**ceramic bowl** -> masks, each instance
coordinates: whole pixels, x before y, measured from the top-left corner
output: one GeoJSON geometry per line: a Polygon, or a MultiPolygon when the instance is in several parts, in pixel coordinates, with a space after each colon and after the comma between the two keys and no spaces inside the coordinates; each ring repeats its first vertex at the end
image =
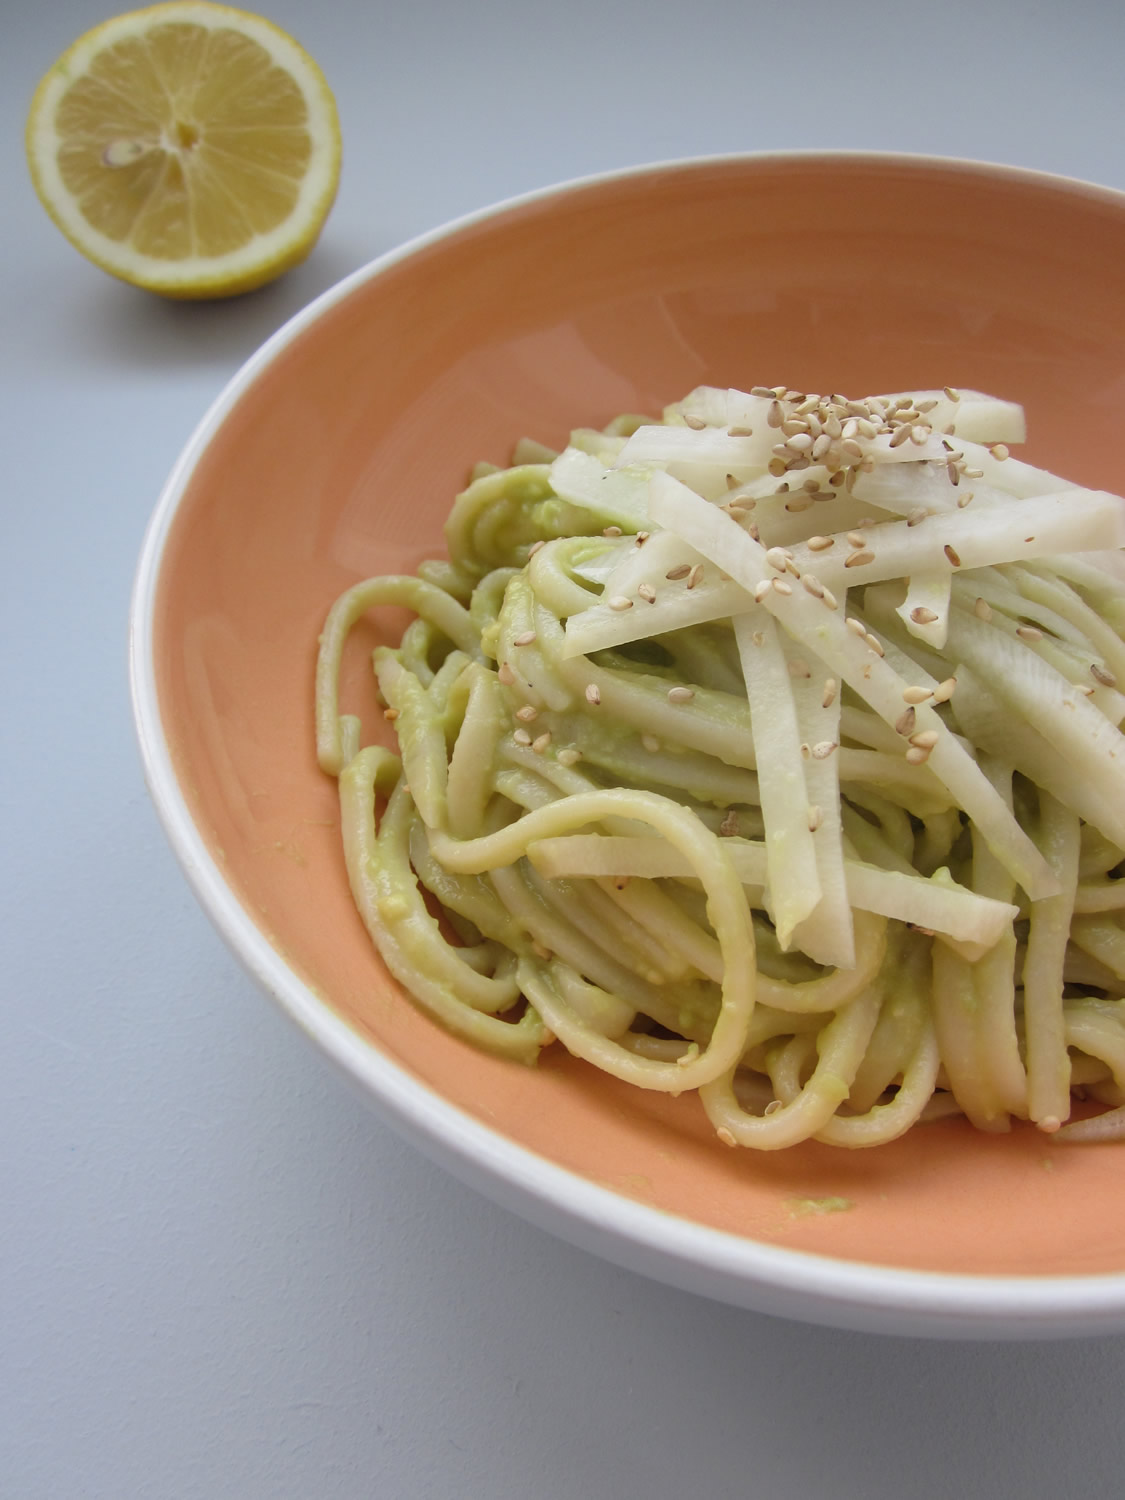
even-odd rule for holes
{"type": "MultiPolygon", "coordinates": [[[[1119,414],[1125,382],[1125,196],[1058,178],[962,161],[826,153],[693,160],[598,177],[527,196],[457,222],[372,263],[320,298],[273,337],[228,386],[190,441],[159,500],[140,562],[132,615],[132,688],[146,775],[168,835],[203,905],[247,968],[397,1129],[465,1180],[539,1225],[635,1270],[734,1304],[833,1325],[953,1336],[1049,1335],[1125,1328],[1125,1179],[1121,1147],[1055,1145],[1029,1127],[989,1137],[956,1120],[933,1124],[875,1151],[847,1153],[814,1143],[774,1155],[728,1150],[718,1143],[695,1100],[637,1092],[553,1052],[532,1070],[472,1052],[421,1014],[386,975],[352,905],[341,855],[335,787],[314,761],[312,678],[318,631],[334,596],[366,574],[410,569],[440,548],[442,519],[474,460],[504,461],[524,433],[560,447],[572,426],[603,424],[619,411],[656,411],[700,382],[865,392],[949,384],[987,390],[1025,403],[1032,459],[1095,487],[1125,489],[1119,414]],[[825,1197],[849,1200],[848,1212],[803,1212],[825,1197]]],[[[344,689],[349,705],[372,704],[364,649],[402,626],[386,615],[362,629],[344,689]]],[[[387,729],[369,712],[368,738],[387,729]]]]}

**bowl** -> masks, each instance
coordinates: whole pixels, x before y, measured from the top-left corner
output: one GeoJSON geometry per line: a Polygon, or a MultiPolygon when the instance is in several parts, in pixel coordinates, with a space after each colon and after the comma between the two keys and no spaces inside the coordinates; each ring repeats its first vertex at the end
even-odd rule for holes
{"type": "MultiPolygon", "coordinates": [[[[535,1070],[480,1054],[441,1030],[405,997],[381,965],[351,901],[342,858],[335,784],[315,764],[312,683],[318,630],[335,595],[369,573],[407,570],[440,550],[442,519],[475,460],[503,463],[524,433],[560,447],[573,426],[602,424],[621,411],[656,411],[697,384],[771,384],[854,393],[949,384],[991,391],[1025,403],[1032,460],[1108,490],[1125,488],[1118,419],[1125,368],[1125,196],[1085,184],[1000,166],[917,157],[823,153],[702,158],[591,178],[510,201],[425,236],[355,273],[286,324],[231,381],[191,439],[161,494],[140,559],[131,618],[132,690],[146,777],[168,836],[202,904],[248,970],[395,1128],[464,1180],[539,1225],[637,1272],[740,1306],[843,1327],[945,1336],[1042,1336],[1125,1329],[1125,1194],[1118,1147],[1054,1145],[1031,1127],[994,1137],[946,1119],[873,1151],[845,1152],[814,1143],[775,1154],[725,1150],[692,1097],[675,1100],[627,1088],[551,1050],[535,1070]],[[826,1200],[848,1200],[848,1212],[810,1212],[826,1200]]],[[[364,649],[402,626],[384,614],[364,625],[344,682],[348,704],[371,703],[364,649]]],[[[371,739],[388,732],[376,715],[364,727],[371,739]]]]}

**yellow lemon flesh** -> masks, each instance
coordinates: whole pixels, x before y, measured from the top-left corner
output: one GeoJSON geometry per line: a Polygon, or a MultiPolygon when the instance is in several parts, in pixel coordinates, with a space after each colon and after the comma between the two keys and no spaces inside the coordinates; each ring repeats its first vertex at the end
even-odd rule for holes
{"type": "Polygon", "coordinates": [[[171,298],[215,298],[252,290],[305,259],[316,241],[336,194],[342,150],[335,101],[319,68],[291,37],[260,17],[204,0],[174,0],[106,21],[73,44],[42,80],[31,103],[26,140],[32,178],[40,198],[60,229],[83,254],[114,276],[171,298]]]}

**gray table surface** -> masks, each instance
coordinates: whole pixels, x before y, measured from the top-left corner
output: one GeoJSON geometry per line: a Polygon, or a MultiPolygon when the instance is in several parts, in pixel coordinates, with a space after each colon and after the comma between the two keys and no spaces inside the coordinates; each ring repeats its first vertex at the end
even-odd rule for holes
{"type": "Polygon", "coordinates": [[[198,417],[245,357],[299,306],[365,260],[460,213],[554,180],[670,156],[778,147],[886,147],[1008,161],[1123,187],[1125,9],[1106,0],[770,5],[701,0],[690,10],[658,0],[418,0],[401,6],[362,0],[270,0],[262,8],[317,56],[338,95],[347,152],[340,199],[313,260],[272,289],[230,305],[171,306],[119,285],[83,263],[35,203],[20,144],[33,83],[76,34],[106,16],[102,0],[2,1],[0,68],[2,530],[0,941],[4,1026],[0,1066],[0,1492],[8,1500],[286,1500],[724,1497],[1034,1497],[1121,1490],[1125,1338],[1019,1346],[927,1343],[844,1334],[743,1314],[649,1283],[548,1238],[456,1184],[383,1126],[243,975],[197,908],[166,846],[142,784],[126,696],[125,625],[133,563],[161,482],[198,417]]]}

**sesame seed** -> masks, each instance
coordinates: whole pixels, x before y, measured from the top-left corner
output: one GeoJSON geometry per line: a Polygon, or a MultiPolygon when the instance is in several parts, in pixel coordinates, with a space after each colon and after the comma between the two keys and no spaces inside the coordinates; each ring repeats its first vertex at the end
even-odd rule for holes
{"type": "Polygon", "coordinates": [[[686,588],[693,589],[702,580],[704,572],[704,565],[701,563],[696,563],[691,569],[687,579],[686,588]]]}
{"type": "Polygon", "coordinates": [[[894,729],[901,736],[908,737],[914,732],[916,720],[916,711],[913,705],[907,707],[894,723],[894,729]]]}
{"type": "Polygon", "coordinates": [[[857,426],[859,434],[870,440],[876,437],[878,430],[874,423],[865,418],[861,417],[857,419],[857,426]]]}
{"type": "Polygon", "coordinates": [[[806,430],[795,434],[786,440],[784,447],[794,453],[802,454],[813,449],[815,457],[815,447],[824,439],[819,438],[814,441],[813,437],[806,430]]]}
{"type": "Polygon", "coordinates": [[[765,554],[767,563],[779,572],[784,572],[786,567],[786,563],[788,559],[785,551],[779,547],[771,547],[765,554]]]}
{"type": "Polygon", "coordinates": [[[557,752],[556,758],[559,763],[568,767],[577,763],[582,757],[582,752],[576,747],[566,747],[557,752]]]}
{"type": "Polygon", "coordinates": [[[506,686],[511,686],[515,684],[516,680],[515,674],[509,663],[505,662],[498,667],[497,677],[500,683],[506,686]]]}
{"type": "Polygon", "coordinates": [[[532,630],[525,631],[513,638],[513,645],[517,647],[524,647],[533,644],[536,640],[536,632],[532,630]]]}
{"type": "Polygon", "coordinates": [[[934,704],[948,702],[953,696],[957,680],[955,676],[943,680],[933,692],[932,696],[934,704]]]}
{"type": "Polygon", "coordinates": [[[1010,455],[1010,450],[1007,445],[1001,443],[997,443],[990,446],[989,451],[993,458],[1000,461],[1006,460],[1010,455]]]}
{"type": "Polygon", "coordinates": [[[961,560],[959,555],[953,547],[949,544],[945,544],[943,548],[944,554],[952,566],[956,568],[961,566],[961,560]]]}
{"type": "Polygon", "coordinates": [[[787,437],[792,437],[799,433],[808,433],[810,424],[800,416],[794,416],[786,419],[781,425],[780,431],[787,437]]]}
{"type": "Polygon", "coordinates": [[[957,508],[964,509],[974,499],[974,492],[968,491],[959,496],[957,500],[957,508]]]}
{"type": "Polygon", "coordinates": [[[823,824],[823,813],[821,807],[814,805],[810,805],[808,809],[808,827],[810,832],[814,832],[823,824]]]}
{"type": "Polygon", "coordinates": [[[932,428],[927,424],[919,422],[911,426],[910,433],[910,439],[916,446],[920,446],[924,445],[932,434],[932,428]]]}
{"type": "Polygon", "coordinates": [[[1099,684],[1108,687],[1116,687],[1117,680],[1113,673],[1098,663],[1093,663],[1090,668],[1090,673],[1099,684]]]}
{"type": "Polygon", "coordinates": [[[383,718],[389,722],[394,722],[400,715],[400,711],[396,708],[388,708],[383,711],[383,718]]]}
{"type": "Polygon", "coordinates": [[[779,400],[775,398],[772,402],[767,413],[767,425],[771,428],[775,429],[780,428],[784,419],[784,412],[779,400]]]}
{"type": "Polygon", "coordinates": [[[929,759],[930,751],[917,746],[912,745],[906,752],[905,758],[909,764],[916,765],[924,764],[929,759]]]}
{"type": "Polygon", "coordinates": [[[889,447],[893,449],[900,446],[910,438],[910,427],[904,424],[895,428],[891,436],[889,447]]]}
{"type": "Polygon", "coordinates": [[[911,610],[910,615],[911,620],[917,624],[924,625],[934,623],[939,617],[935,612],[923,606],[918,606],[911,610]]]}
{"type": "Polygon", "coordinates": [[[726,473],[725,480],[728,491],[738,488],[739,482],[734,474],[726,473]]]}
{"type": "Polygon", "coordinates": [[[837,681],[830,677],[825,680],[822,698],[822,707],[827,708],[831,706],[837,696],[838,686],[837,681]]]}
{"type": "Polygon", "coordinates": [[[694,698],[695,694],[693,689],[686,686],[678,685],[669,689],[667,695],[668,701],[672,703],[679,704],[690,702],[694,698]]]}
{"type": "Polygon", "coordinates": [[[546,544],[544,539],[539,539],[529,546],[527,554],[529,560],[541,550],[546,544]]]}
{"type": "Polygon", "coordinates": [[[847,628],[858,637],[862,639],[866,637],[866,628],[862,621],[855,617],[848,617],[845,622],[847,628]]]}
{"type": "Polygon", "coordinates": [[[847,569],[868,564],[875,560],[875,554],[871,551],[867,549],[853,552],[847,558],[844,565],[847,569]]]}
{"type": "Polygon", "coordinates": [[[954,460],[950,459],[946,464],[947,475],[952,485],[957,486],[960,481],[960,471],[957,464],[954,460]]]}
{"type": "Polygon", "coordinates": [[[916,408],[921,414],[925,414],[933,410],[938,404],[937,399],[928,399],[917,404],[916,408]]]}
{"type": "Polygon", "coordinates": [[[635,540],[635,545],[638,547],[642,546],[649,538],[650,532],[642,530],[636,533],[635,540]]]}
{"type": "Polygon", "coordinates": [[[771,580],[773,590],[783,595],[787,596],[792,594],[792,589],[790,584],[783,578],[775,578],[771,580]]]}
{"type": "Polygon", "coordinates": [[[698,431],[703,430],[707,425],[705,421],[698,417],[693,415],[689,415],[684,418],[686,426],[693,430],[698,431]]]}
{"type": "Polygon", "coordinates": [[[931,729],[918,732],[910,736],[910,744],[917,748],[930,750],[937,744],[939,737],[938,731],[931,729]]]}
{"type": "Polygon", "coordinates": [[[673,581],[677,581],[688,576],[691,570],[691,564],[684,563],[671,568],[665,575],[666,579],[673,581]]]}
{"type": "Polygon", "coordinates": [[[812,757],[819,760],[827,759],[838,747],[838,742],[834,741],[826,740],[817,743],[812,748],[812,757]]]}
{"type": "Polygon", "coordinates": [[[902,693],[903,701],[911,705],[923,703],[932,696],[930,690],[920,686],[907,686],[902,693]]]}
{"type": "Polygon", "coordinates": [[[657,753],[660,749],[660,741],[654,736],[648,733],[644,733],[641,738],[641,744],[645,751],[649,753],[657,753]]]}
{"type": "Polygon", "coordinates": [[[1043,639],[1043,631],[1033,626],[1021,625],[1016,627],[1016,634],[1025,641],[1032,642],[1036,642],[1043,639]]]}
{"type": "Polygon", "coordinates": [[[801,579],[801,571],[792,557],[786,559],[786,569],[794,578],[801,579]]]}
{"type": "Polygon", "coordinates": [[[984,471],[979,468],[962,467],[962,472],[966,478],[978,479],[984,477],[984,471]]]}
{"type": "Polygon", "coordinates": [[[530,734],[526,729],[521,728],[514,731],[513,738],[516,743],[525,746],[530,746],[532,742],[532,738],[530,734]]]}
{"type": "Polygon", "coordinates": [[[740,512],[747,512],[754,509],[757,502],[755,499],[744,496],[733,498],[727,503],[727,508],[731,513],[740,512]]]}
{"type": "Polygon", "coordinates": [[[771,476],[776,477],[782,476],[786,471],[786,463],[784,459],[775,456],[770,459],[767,467],[771,476]]]}
{"type": "Polygon", "coordinates": [[[1093,685],[1087,684],[1076,684],[1076,690],[1086,696],[1092,696],[1096,690],[1093,685]]]}
{"type": "Polygon", "coordinates": [[[773,400],[774,392],[772,388],[767,388],[763,386],[753,386],[750,393],[754,397],[773,400]]]}
{"type": "Polygon", "coordinates": [[[829,610],[834,611],[839,607],[835,596],[829,588],[825,587],[823,588],[822,602],[829,610]]]}
{"type": "Polygon", "coordinates": [[[866,644],[875,654],[881,658],[885,657],[885,650],[875,635],[868,633],[865,636],[866,644]]]}
{"type": "Polygon", "coordinates": [[[622,527],[615,525],[611,525],[604,528],[602,535],[608,538],[614,538],[622,536],[622,527]]]}
{"type": "Polygon", "coordinates": [[[756,603],[760,604],[768,594],[771,588],[771,579],[763,579],[755,587],[753,596],[756,603]]]}
{"type": "Polygon", "coordinates": [[[736,425],[728,428],[728,436],[735,437],[748,437],[753,436],[753,429],[745,425],[736,425]]]}
{"type": "Polygon", "coordinates": [[[816,535],[808,539],[806,544],[809,550],[814,552],[818,552],[826,550],[834,545],[834,538],[816,535]]]}
{"type": "Polygon", "coordinates": [[[525,724],[533,722],[538,716],[539,710],[532,705],[528,704],[523,706],[516,711],[515,717],[525,724]]]}
{"type": "Polygon", "coordinates": [[[532,741],[532,748],[534,752],[540,754],[544,753],[551,741],[551,733],[549,730],[544,732],[532,741]]]}
{"type": "Polygon", "coordinates": [[[616,612],[622,612],[632,608],[633,606],[632,600],[622,595],[616,595],[610,597],[607,602],[610,609],[616,612]]]}
{"type": "Polygon", "coordinates": [[[930,513],[925,508],[919,507],[910,513],[907,519],[907,527],[913,527],[919,524],[927,518],[930,513]]]}
{"type": "Polygon", "coordinates": [[[810,494],[816,494],[820,489],[820,482],[817,478],[809,477],[803,483],[803,489],[810,494]]]}
{"type": "Polygon", "coordinates": [[[850,546],[857,549],[863,549],[866,545],[866,539],[859,531],[849,531],[846,538],[850,546]]]}
{"type": "Polygon", "coordinates": [[[811,672],[807,663],[802,659],[796,658],[788,662],[788,669],[790,676],[798,678],[806,679],[811,677],[811,672]]]}
{"type": "Polygon", "coordinates": [[[592,706],[598,706],[601,701],[601,696],[599,687],[593,683],[589,683],[585,689],[585,698],[588,704],[592,706]]]}
{"type": "Polygon", "coordinates": [[[652,586],[646,583],[643,583],[638,586],[638,594],[641,599],[651,604],[655,602],[656,596],[655,592],[652,586]]]}
{"type": "Polygon", "coordinates": [[[716,1130],[717,1139],[725,1146],[733,1148],[737,1147],[737,1143],[736,1139],[729,1129],[721,1126],[716,1130]]]}
{"type": "Polygon", "coordinates": [[[800,513],[810,508],[813,502],[811,496],[807,494],[797,494],[785,504],[784,509],[790,513],[800,513]]]}
{"type": "Polygon", "coordinates": [[[958,402],[961,398],[959,390],[947,385],[944,389],[944,394],[951,402],[958,402]]]}
{"type": "Polygon", "coordinates": [[[811,445],[811,455],[814,460],[820,460],[828,453],[832,446],[832,438],[825,432],[819,435],[811,445]]]}
{"type": "Polygon", "coordinates": [[[805,588],[813,597],[822,598],[824,590],[818,579],[810,573],[805,573],[801,580],[805,588]]]}

